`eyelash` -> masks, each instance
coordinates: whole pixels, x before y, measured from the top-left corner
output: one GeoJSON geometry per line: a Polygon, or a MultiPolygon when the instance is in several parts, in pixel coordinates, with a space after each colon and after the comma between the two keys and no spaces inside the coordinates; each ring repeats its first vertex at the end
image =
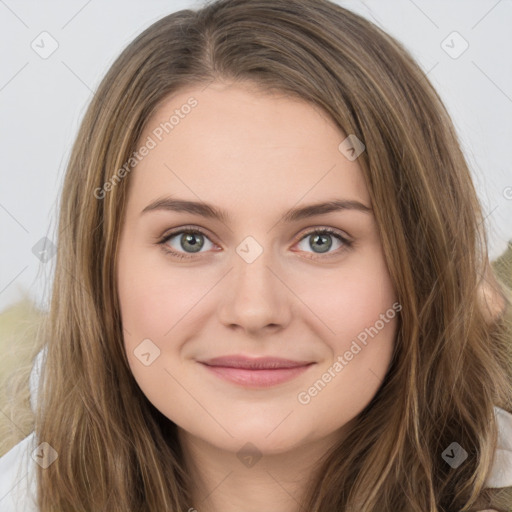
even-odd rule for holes
{"type": "MultiPolygon", "coordinates": [[[[167,244],[168,241],[175,236],[186,233],[189,234],[200,234],[208,238],[208,235],[202,230],[198,228],[192,227],[189,228],[185,226],[185,227],[167,234],[156,243],[162,246],[163,250],[168,254],[179,259],[195,259],[195,256],[185,253],[177,252],[169,248],[167,244]]],[[[345,249],[348,249],[352,247],[353,243],[341,235],[335,230],[331,228],[316,228],[306,233],[299,239],[297,243],[310,236],[316,234],[324,234],[326,233],[333,236],[343,243],[345,247],[331,253],[326,253],[326,256],[321,256],[318,252],[316,257],[309,258],[314,260],[322,258],[327,258],[336,255],[345,249]]]]}

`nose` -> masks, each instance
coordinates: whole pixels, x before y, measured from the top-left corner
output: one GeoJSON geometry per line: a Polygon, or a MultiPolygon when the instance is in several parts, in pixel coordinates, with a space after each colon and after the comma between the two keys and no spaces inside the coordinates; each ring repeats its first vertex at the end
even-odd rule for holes
{"type": "Polygon", "coordinates": [[[285,328],[290,321],[292,314],[292,299],[293,295],[286,285],[284,273],[271,257],[270,251],[265,251],[254,261],[249,263],[235,253],[233,259],[234,268],[229,272],[224,281],[220,300],[217,311],[220,322],[231,329],[237,329],[251,335],[256,335],[271,330],[279,330],[285,328]]]}

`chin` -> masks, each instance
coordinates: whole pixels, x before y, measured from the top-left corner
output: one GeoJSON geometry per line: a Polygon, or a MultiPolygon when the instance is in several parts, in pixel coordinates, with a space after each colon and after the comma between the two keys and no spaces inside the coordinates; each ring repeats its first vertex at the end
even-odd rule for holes
{"type": "Polygon", "coordinates": [[[290,419],[283,420],[283,416],[277,420],[270,422],[268,420],[247,422],[243,423],[230,423],[233,427],[227,429],[233,437],[232,438],[223,433],[222,437],[216,436],[211,438],[211,432],[208,433],[209,442],[221,448],[231,451],[237,452],[247,443],[251,443],[262,453],[267,455],[283,453],[296,448],[302,444],[307,442],[309,437],[307,432],[296,430],[291,423],[287,424],[290,419]]]}

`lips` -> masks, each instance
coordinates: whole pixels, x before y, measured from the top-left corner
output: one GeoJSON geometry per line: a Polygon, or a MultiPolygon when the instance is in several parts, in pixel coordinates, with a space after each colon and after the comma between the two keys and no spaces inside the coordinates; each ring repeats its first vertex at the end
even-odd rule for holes
{"type": "Polygon", "coordinates": [[[290,380],[305,372],[310,367],[316,363],[309,361],[299,361],[272,357],[252,358],[245,356],[224,356],[200,362],[210,373],[222,379],[245,387],[260,388],[270,387],[290,380]]]}
{"type": "Polygon", "coordinates": [[[277,369],[295,368],[307,365],[313,363],[310,361],[297,361],[274,357],[251,358],[246,356],[225,356],[211,359],[202,362],[209,366],[237,368],[254,370],[277,369]]]}

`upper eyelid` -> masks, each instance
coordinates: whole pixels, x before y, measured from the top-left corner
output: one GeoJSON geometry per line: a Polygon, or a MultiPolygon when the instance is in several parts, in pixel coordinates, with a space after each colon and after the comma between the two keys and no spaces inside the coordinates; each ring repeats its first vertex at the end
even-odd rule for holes
{"type": "Polygon", "coordinates": [[[208,232],[202,228],[190,226],[190,227],[184,226],[186,227],[177,228],[176,230],[172,230],[165,233],[158,239],[163,242],[164,242],[173,237],[184,233],[195,232],[202,234],[210,239],[212,238],[208,232]]]}

